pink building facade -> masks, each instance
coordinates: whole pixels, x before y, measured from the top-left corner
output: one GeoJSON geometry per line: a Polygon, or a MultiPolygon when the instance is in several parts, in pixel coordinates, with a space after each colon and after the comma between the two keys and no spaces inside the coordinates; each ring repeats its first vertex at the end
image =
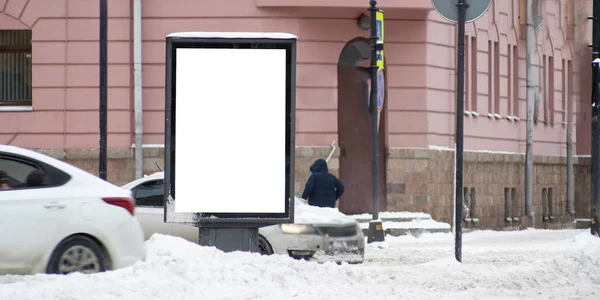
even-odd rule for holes
{"type": "MultiPolygon", "coordinates": [[[[162,161],[160,145],[164,143],[164,85],[165,35],[178,31],[277,31],[298,35],[297,100],[297,188],[300,192],[308,175],[308,167],[315,158],[328,156],[333,140],[338,146],[329,167],[348,185],[347,194],[340,202],[340,210],[350,213],[367,212],[370,206],[370,137],[368,116],[364,112],[364,79],[356,70],[357,65],[366,65],[368,54],[365,42],[369,32],[357,26],[357,18],[365,12],[369,1],[263,0],[210,1],[175,0],[142,0],[143,141],[145,145],[144,173],[155,171],[162,161]]],[[[92,171],[97,172],[98,125],[99,45],[98,0],[0,0],[0,129],[0,143],[38,149],[92,171]]],[[[455,26],[439,17],[427,0],[382,0],[377,3],[385,12],[386,98],[381,130],[381,207],[387,210],[429,211],[436,219],[451,221],[453,160],[454,131],[455,83],[455,26]]],[[[524,167],[526,103],[524,0],[494,0],[488,12],[466,28],[465,147],[472,152],[466,153],[465,178],[466,197],[477,226],[494,228],[519,225],[516,219],[524,214],[524,167]]],[[[538,101],[534,134],[536,161],[534,188],[534,208],[541,227],[549,208],[558,223],[571,221],[566,207],[566,127],[573,125],[574,147],[579,155],[589,154],[589,62],[591,55],[587,48],[590,26],[586,20],[590,1],[556,1],[542,1],[544,22],[537,32],[538,101]]],[[[108,41],[108,108],[109,180],[119,184],[133,179],[134,170],[132,145],[134,120],[133,101],[133,1],[109,0],[108,41]]],[[[575,198],[576,214],[586,217],[589,211],[588,160],[575,157],[576,183],[575,198]]]]}

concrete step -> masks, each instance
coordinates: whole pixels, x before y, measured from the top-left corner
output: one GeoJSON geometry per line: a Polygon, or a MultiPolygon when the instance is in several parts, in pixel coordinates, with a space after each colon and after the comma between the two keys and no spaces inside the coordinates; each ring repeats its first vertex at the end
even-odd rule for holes
{"type": "MultiPolygon", "coordinates": [[[[409,235],[418,236],[424,233],[446,233],[451,232],[451,227],[449,224],[435,221],[429,214],[416,212],[381,212],[379,218],[382,222],[384,234],[395,236],[409,235]]],[[[364,214],[360,215],[352,215],[360,224],[362,230],[365,235],[368,234],[368,230],[369,224],[372,220],[372,215],[368,214],[364,214]]]]}
{"type": "MultiPolygon", "coordinates": [[[[379,219],[383,222],[410,222],[414,220],[432,220],[431,215],[429,214],[417,212],[381,212],[379,215],[379,219]]],[[[372,214],[362,214],[358,215],[349,215],[360,223],[367,223],[372,221],[372,214]]]]}
{"type": "Polygon", "coordinates": [[[578,218],[573,221],[575,229],[586,229],[591,227],[591,220],[588,218],[578,218]]]}
{"type": "MultiPolygon", "coordinates": [[[[386,235],[390,235],[395,237],[399,236],[408,235],[412,235],[417,237],[425,233],[447,233],[451,232],[451,228],[444,229],[442,228],[433,229],[421,228],[397,228],[387,229],[386,230],[384,226],[384,232],[386,235]]],[[[368,229],[362,229],[364,235],[367,236],[368,234],[368,229]]]]}

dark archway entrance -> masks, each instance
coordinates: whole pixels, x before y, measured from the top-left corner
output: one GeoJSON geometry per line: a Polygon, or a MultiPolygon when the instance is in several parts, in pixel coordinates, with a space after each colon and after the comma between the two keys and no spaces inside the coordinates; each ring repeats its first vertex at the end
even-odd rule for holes
{"type": "MultiPolygon", "coordinates": [[[[368,97],[370,80],[366,74],[360,71],[357,67],[362,66],[368,66],[370,54],[370,47],[367,39],[358,38],[349,42],[342,50],[338,63],[338,131],[340,152],[339,169],[340,178],[345,186],[345,192],[340,200],[339,210],[347,214],[354,214],[372,212],[371,177],[371,120],[368,111],[368,97]]],[[[379,133],[379,195],[380,211],[384,211],[386,207],[386,146],[385,139],[386,125],[385,110],[381,115],[379,133]]]]}

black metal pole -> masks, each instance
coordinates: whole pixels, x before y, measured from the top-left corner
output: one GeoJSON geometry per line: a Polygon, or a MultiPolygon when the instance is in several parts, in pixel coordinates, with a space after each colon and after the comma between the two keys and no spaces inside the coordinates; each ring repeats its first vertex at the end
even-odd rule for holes
{"type": "Polygon", "coordinates": [[[462,225],[463,203],[463,150],[464,116],[464,44],[465,34],[466,10],[468,6],[464,0],[459,0],[457,5],[458,9],[457,48],[457,69],[456,92],[456,162],[455,160],[456,168],[455,213],[455,257],[458,262],[462,262],[462,225]]]}
{"type": "MultiPolygon", "coordinates": [[[[600,235],[598,206],[600,203],[600,177],[598,172],[600,171],[600,135],[600,124],[598,120],[600,109],[598,105],[598,99],[597,90],[598,86],[597,68],[594,68],[594,64],[592,64],[593,69],[592,72],[592,113],[591,143],[592,183],[592,197],[590,205],[591,207],[591,235],[600,235]]],[[[593,37],[592,41],[592,61],[600,57],[600,1],[593,1],[592,32],[593,37]]]]}
{"type": "MultiPolygon", "coordinates": [[[[367,240],[368,243],[385,241],[382,221],[379,218],[379,181],[378,134],[379,129],[378,122],[378,110],[377,106],[378,86],[377,78],[378,68],[378,51],[383,51],[383,40],[378,43],[378,22],[377,17],[379,11],[376,6],[378,1],[370,0],[370,41],[371,50],[370,69],[369,67],[371,82],[370,107],[372,134],[372,215],[373,219],[370,221],[367,240]]],[[[380,27],[383,31],[383,22],[380,27]]]]}
{"type": "Polygon", "coordinates": [[[599,237],[600,231],[599,213],[600,205],[599,201],[600,197],[600,183],[598,182],[600,178],[600,140],[598,136],[600,132],[600,122],[598,122],[598,116],[600,116],[600,103],[597,103],[600,99],[599,83],[600,77],[600,59],[596,58],[592,63],[592,135],[592,177],[593,181],[592,186],[591,217],[591,234],[599,237]]]}
{"type": "Polygon", "coordinates": [[[100,0],[100,18],[99,23],[100,25],[99,40],[100,49],[99,54],[99,69],[100,75],[99,86],[100,90],[99,93],[100,97],[99,102],[99,178],[106,180],[107,178],[107,0],[100,0]]]}
{"type": "Polygon", "coordinates": [[[370,70],[371,74],[371,90],[370,105],[372,132],[372,137],[371,141],[372,145],[372,208],[373,220],[379,220],[379,205],[378,200],[379,196],[378,177],[378,129],[377,122],[378,124],[377,103],[377,73],[378,69],[377,64],[377,53],[376,46],[378,38],[377,35],[377,22],[376,17],[377,9],[376,7],[377,1],[371,0],[370,3],[370,29],[371,34],[370,38],[371,50],[370,70]]]}

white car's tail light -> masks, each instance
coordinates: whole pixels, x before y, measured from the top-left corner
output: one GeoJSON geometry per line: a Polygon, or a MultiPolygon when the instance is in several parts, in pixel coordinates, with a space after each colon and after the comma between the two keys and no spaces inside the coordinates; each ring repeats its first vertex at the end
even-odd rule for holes
{"type": "Polygon", "coordinates": [[[109,198],[102,198],[102,200],[109,204],[121,207],[127,210],[132,216],[134,215],[135,207],[135,201],[133,198],[129,197],[113,197],[109,198]]]}

